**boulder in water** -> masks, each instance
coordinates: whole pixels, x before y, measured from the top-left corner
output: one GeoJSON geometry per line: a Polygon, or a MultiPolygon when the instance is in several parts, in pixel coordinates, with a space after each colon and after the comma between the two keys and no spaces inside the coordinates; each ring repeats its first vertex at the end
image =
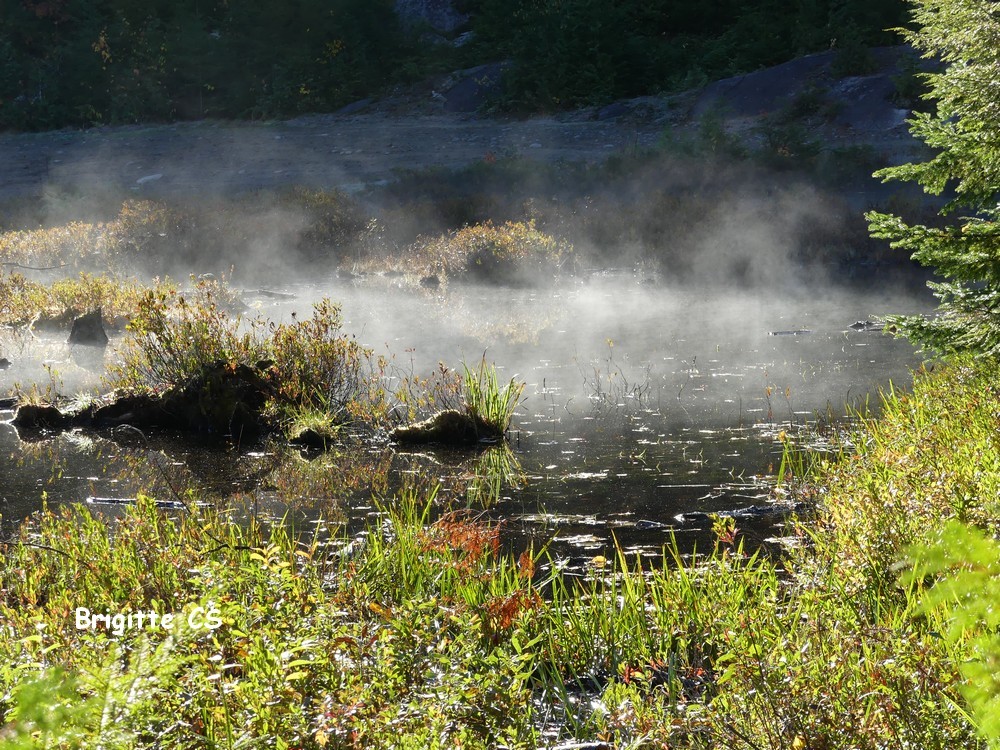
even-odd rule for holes
{"type": "Polygon", "coordinates": [[[41,429],[62,429],[70,424],[72,417],[61,412],[56,406],[48,404],[23,404],[18,407],[12,423],[18,428],[30,430],[41,429]]]}
{"type": "Polygon", "coordinates": [[[484,439],[496,439],[503,437],[479,418],[466,412],[451,409],[440,412],[423,421],[395,428],[389,435],[393,440],[403,443],[438,443],[452,445],[472,445],[484,439]]]}
{"type": "Polygon", "coordinates": [[[881,331],[884,329],[884,325],[878,322],[868,319],[863,321],[857,321],[849,326],[850,329],[857,331],[881,331]]]}
{"type": "Polygon", "coordinates": [[[102,311],[99,307],[94,310],[79,317],[74,320],[68,342],[72,345],[96,346],[103,347],[110,342],[103,326],[102,311]]]}

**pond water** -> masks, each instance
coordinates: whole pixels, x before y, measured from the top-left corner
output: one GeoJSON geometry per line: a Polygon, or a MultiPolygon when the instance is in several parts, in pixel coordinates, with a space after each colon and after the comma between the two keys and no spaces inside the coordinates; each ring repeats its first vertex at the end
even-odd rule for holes
{"type": "MultiPolygon", "coordinates": [[[[8,525],[43,503],[81,502],[89,498],[128,498],[143,490],[168,501],[192,484],[208,497],[253,505],[257,512],[282,515],[290,499],[302,518],[364,519],[373,513],[372,490],[385,493],[403,481],[443,484],[442,495],[489,497],[489,514],[504,519],[507,539],[515,547],[552,540],[558,553],[577,562],[613,552],[615,538],[625,549],[655,555],[674,533],[684,547],[710,544],[708,512],[754,510],[737,520],[754,544],[780,534],[780,516],[759,511],[774,500],[774,479],[782,456],[781,434],[813,429],[843,415],[847,406],[877,408],[877,391],[892,382],[906,386],[919,359],[909,343],[872,331],[853,331],[851,324],[883,313],[928,310],[930,300],[875,290],[818,289],[791,295],[772,291],[675,288],[648,284],[632,273],[605,273],[553,290],[455,286],[433,291],[385,277],[276,285],[268,290],[246,290],[247,305],[275,321],[309,313],[313,302],[327,295],[342,304],[346,328],[364,344],[391,355],[401,371],[427,372],[440,361],[454,367],[486,358],[527,386],[511,432],[510,450],[472,455],[428,448],[407,452],[384,443],[348,443],[328,456],[308,457],[275,442],[236,447],[202,443],[189,437],[120,430],[104,433],[73,432],[22,439],[10,424],[0,424],[0,511],[8,525]]],[[[65,332],[42,333],[3,345],[15,366],[0,374],[0,385],[54,382],[64,394],[98,386],[102,363],[82,359],[64,344],[65,332]]]]}

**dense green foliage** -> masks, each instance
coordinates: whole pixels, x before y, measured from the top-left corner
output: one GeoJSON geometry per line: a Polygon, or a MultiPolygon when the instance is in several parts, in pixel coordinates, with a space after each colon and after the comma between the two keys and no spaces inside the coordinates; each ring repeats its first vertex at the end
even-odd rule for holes
{"type": "Polygon", "coordinates": [[[914,0],[914,19],[920,30],[907,33],[908,40],[926,56],[944,61],[944,69],[925,75],[930,87],[927,98],[937,103],[934,111],[916,113],[911,121],[911,131],[935,152],[930,160],[881,170],[875,174],[887,180],[912,180],[934,195],[946,194],[950,199],[942,212],[945,216],[963,211],[945,226],[909,225],[900,217],[874,212],[868,216],[874,236],[891,240],[893,246],[912,252],[912,257],[945,277],[945,281],[931,285],[940,300],[939,315],[929,319],[919,316],[889,319],[905,334],[922,345],[945,353],[968,352],[1000,356],[1000,208],[996,203],[1000,185],[1000,128],[996,111],[1000,103],[1000,18],[997,3],[978,0],[914,0]]]}
{"type": "Polygon", "coordinates": [[[791,5],[773,0],[749,4],[726,0],[696,3],[685,0],[515,0],[466,0],[456,5],[469,12],[476,42],[459,48],[422,39],[420,26],[406,28],[395,14],[392,0],[300,0],[288,3],[212,0],[142,3],[131,0],[0,0],[0,128],[41,129],[63,126],[212,117],[263,117],[329,110],[379,91],[388,83],[405,82],[439,68],[510,58],[504,104],[524,108],[557,108],[674,88],[781,62],[799,54],[834,48],[844,52],[845,70],[863,63],[863,45],[893,42],[884,29],[900,22],[901,0],[799,0],[791,5]]]}
{"type": "Polygon", "coordinates": [[[954,643],[960,643],[972,637],[977,657],[962,664],[962,673],[966,679],[962,691],[971,708],[981,734],[991,742],[993,747],[1000,745],[1000,637],[1000,616],[995,605],[1000,595],[1000,543],[980,531],[953,521],[944,528],[940,537],[932,544],[915,547],[909,554],[912,565],[909,578],[915,581],[930,575],[943,577],[924,594],[923,608],[929,613],[944,609],[948,614],[948,628],[944,635],[954,643]]]}
{"type": "Polygon", "coordinates": [[[846,74],[864,63],[864,45],[895,43],[894,35],[884,30],[903,21],[901,0],[800,0],[790,3],[777,0],[749,3],[727,0],[692,1],[686,0],[467,0],[466,5],[475,12],[475,26],[481,42],[496,56],[508,57],[514,62],[507,81],[507,104],[518,107],[552,108],[605,102],[617,97],[633,96],[701,84],[707,81],[779,63],[805,53],[834,49],[844,53],[839,66],[846,74]]]}
{"type": "Polygon", "coordinates": [[[0,5],[0,127],[41,129],[59,126],[207,117],[249,117],[323,110],[364,95],[383,83],[409,53],[390,0],[275,3],[253,0],[232,3],[214,0],[144,3],[125,0],[1,0],[0,5]]]}

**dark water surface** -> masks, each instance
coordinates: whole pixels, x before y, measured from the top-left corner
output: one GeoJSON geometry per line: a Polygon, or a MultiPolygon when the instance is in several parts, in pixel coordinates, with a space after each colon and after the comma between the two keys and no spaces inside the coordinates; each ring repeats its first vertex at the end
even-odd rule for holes
{"type": "MultiPolygon", "coordinates": [[[[631,274],[607,274],[558,290],[457,287],[432,292],[384,278],[277,286],[264,291],[294,295],[286,298],[249,289],[244,297],[252,309],[278,321],[309,314],[311,303],[325,295],[342,302],[346,328],[365,344],[393,356],[398,371],[426,372],[441,361],[455,368],[485,356],[509,376],[527,383],[511,436],[512,458],[435,450],[403,451],[387,445],[354,444],[333,455],[305,460],[283,445],[221,446],[176,435],[74,432],[22,440],[10,424],[0,424],[0,511],[9,524],[48,502],[80,502],[89,497],[128,498],[143,490],[168,501],[192,484],[218,500],[238,494],[259,512],[282,514],[290,497],[323,501],[300,513],[361,519],[372,512],[371,493],[405,480],[443,481],[445,494],[466,493],[488,465],[504,462],[511,471],[495,493],[490,513],[504,519],[511,544],[552,539],[564,555],[585,559],[612,552],[614,536],[624,548],[654,554],[674,532],[682,543],[707,543],[710,521],[698,514],[769,505],[782,450],[779,436],[841,416],[848,405],[877,407],[877,391],[892,382],[905,386],[919,361],[910,344],[876,332],[850,330],[851,323],[881,314],[925,309],[927,301],[883,293],[825,289],[793,297],[766,291],[680,289],[647,285],[631,274]]],[[[72,357],[61,333],[39,334],[39,338],[4,344],[15,366],[0,374],[2,385],[55,382],[64,394],[98,387],[101,364],[72,357]]],[[[778,518],[765,515],[738,521],[758,541],[780,532],[778,518]]]]}

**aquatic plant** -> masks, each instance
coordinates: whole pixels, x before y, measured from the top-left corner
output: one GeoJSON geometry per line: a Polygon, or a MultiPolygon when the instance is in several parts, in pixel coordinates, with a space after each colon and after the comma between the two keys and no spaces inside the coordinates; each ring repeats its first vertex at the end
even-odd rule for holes
{"type": "Polygon", "coordinates": [[[474,370],[463,362],[463,396],[465,409],[471,416],[486,427],[489,431],[498,436],[505,434],[521,398],[525,385],[514,378],[501,386],[495,364],[487,364],[485,356],[474,370]]]}
{"type": "Polygon", "coordinates": [[[601,411],[612,409],[627,412],[633,410],[644,410],[651,407],[650,401],[653,388],[652,365],[648,362],[640,365],[637,372],[616,360],[613,339],[606,339],[608,350],[606,358],[600,361],[593,361],[585,365],[577,359],[575,361],[580,371],[585,391],[594,411],[601,411]]]}

